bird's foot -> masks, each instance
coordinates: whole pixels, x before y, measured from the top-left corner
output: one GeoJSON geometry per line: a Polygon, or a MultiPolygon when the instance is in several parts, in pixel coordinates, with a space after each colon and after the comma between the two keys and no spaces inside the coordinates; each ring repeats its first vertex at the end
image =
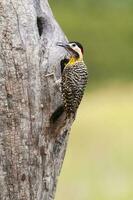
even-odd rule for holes
{"type": "Polygon", "coordinates": [[[52,77],[54,80],[55,85],[59,90],[61,93],[61,79],[58,79],[58,81],[53,71],[52,73],[45,75],[45,77],[52,77]]]}

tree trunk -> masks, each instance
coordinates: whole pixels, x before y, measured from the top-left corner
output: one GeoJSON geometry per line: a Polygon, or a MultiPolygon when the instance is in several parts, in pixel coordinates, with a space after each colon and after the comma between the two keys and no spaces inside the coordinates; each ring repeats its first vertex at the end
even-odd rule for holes
{"type": "Polygon", "coordinates": [[[57,41],[67,41],[59,26],[55,20],[49,7],[47,0],[1,0],[0,3],[0,200],[53,200],[56,188],[57,179],[59,175],[64,157],[66,146],[71,125],[73,120],[66,120],[62,118],[58,120],[54,126],[50,125],[49,118],[56,108],[62,104],[61,91],[60,93],[59,88],[54,86],[54,77],[46,77],[47,74],[54,72],[58,80],[61,76],[60,61],[65,55],[65,50],[56,46],[57,41]]]}

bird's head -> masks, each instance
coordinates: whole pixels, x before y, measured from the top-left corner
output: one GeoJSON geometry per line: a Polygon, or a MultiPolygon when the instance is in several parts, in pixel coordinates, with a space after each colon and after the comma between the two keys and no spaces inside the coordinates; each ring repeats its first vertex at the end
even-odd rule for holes
{"type": "Polygon", "coordinates": [[[74,42],[64,43],[58,42],[57,45],[58,46],[64,47],[68,52],[70,55],[70,59],[69,63],[73,64],[74,63],[78,61],[82,61],[83,59],[83,46],[78,42],[74,42]]]}

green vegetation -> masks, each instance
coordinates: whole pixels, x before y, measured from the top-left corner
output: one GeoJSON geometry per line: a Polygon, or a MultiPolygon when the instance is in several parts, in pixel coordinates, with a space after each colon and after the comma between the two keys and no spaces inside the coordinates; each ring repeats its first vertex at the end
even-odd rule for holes
{"type": "Polygon", "coordinates": [[[83,43],[85,50],[85,61],[88,66],[90,74],[90,81],[95,82],[101,82],[110,79],[129,80],[133,80],[133,57],[132,53],[133,43],[133,1],[129,0],[97,0],[72,0],[50,0],[51,5],[55,16],[64,31],[69,39],[70,40],[75,40],[80,41],[83,43]]]}
{"type": "Polygon", "coordinates": [[[81,105],[75,122],[70,134],[69,143],[65,160],[59,180],[57,191],[56,200],[96,200],[133,200],[133,126],[133,84],[125,86],[117,83],[116,85],[106,86],[106,88],[101,88],[94,91],[90,91],[88,95],[84,99],[81,105]]]}
{"type": "Polygon", "coordinates": [[[133,82],[132,84],[133,76],[133,0],[49,0],[56,18],[69,39],[79,41],[84,44],[85,52],[85,61],[88,67],[90,74],[90,78],[88,92],[81,105],[75,122],[71,131],[67,153],[60,178],[57,190],[56,200],[133,200],[133,82]]]}

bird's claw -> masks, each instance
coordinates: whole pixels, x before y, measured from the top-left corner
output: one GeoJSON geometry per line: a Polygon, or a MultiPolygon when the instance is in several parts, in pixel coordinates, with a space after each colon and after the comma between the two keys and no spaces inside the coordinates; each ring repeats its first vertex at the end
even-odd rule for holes
{"type": "Polygon", "coordinates": [[[55,85],[59,90],[61,93],[61,79],[58,79],[58,81],[53,71],[52,73],[45,75],[46,78],[51,76],[52,77],[53,77],[55,84],[55,85]]]}

